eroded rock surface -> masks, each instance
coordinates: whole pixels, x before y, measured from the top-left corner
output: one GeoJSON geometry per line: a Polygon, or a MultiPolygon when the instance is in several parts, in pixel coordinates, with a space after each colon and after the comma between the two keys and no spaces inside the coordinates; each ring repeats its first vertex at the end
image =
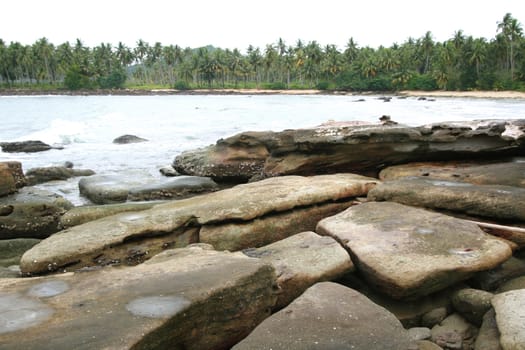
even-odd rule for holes
{"type": "Polygon", "coordinates": [[[410,341],[408,333],[394,316],[383,308],[375,304],[363,295],[349,288],[330,282],[322,282],[314,285],[287,307],[263,321],[248,337],[232,348],[236,350],[251,349],[318,349],[393,350],[408,349],[410,341]]]}
{"type": "MultiPolygon", "coordinates": [[[[0,162],[0,197],[3,196],[14,193],[20,188],[26,185],[27,181],[25,177],[23,172],[21,163],[16,161],[10,161],[6,162],[0,162]]],[[[1,214],[1,208],[0,210],[0,216],[1,214]]]]}
{"type": "Polygon", "coordinates": [[[276,278],[273,268],[257,259],[249,258],[240,253],[218,252],[201,247],[190,247],[183,249],[169,250],[142,265],[122,269],[108,268],[97,271],[40,278],[0,280],[0,343],[3,349],[227,349],[243,338],[260,322],[269,315],[269,311],[275,300],[272,287],[276,278]]]}
{"type": "Polygon", "coordinates": [[[319,222],[316,232],[333,237],[347,247],[358,270],[378,290],[395,298],[416,297],[423,296],[445,288],[459,281],[469,278],[475,272],[494,268],[509,258],[512,253],[508,244],[485,233],[474,224],[458,219],[424,210],[390,202],[371,202],[351,207],[343,212],[319,222]]]}

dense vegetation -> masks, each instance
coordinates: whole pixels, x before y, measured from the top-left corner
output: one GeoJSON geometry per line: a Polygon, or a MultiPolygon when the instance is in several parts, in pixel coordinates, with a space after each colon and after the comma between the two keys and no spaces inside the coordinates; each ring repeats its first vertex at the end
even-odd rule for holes
{"type": "Polygon", "coordinates": [[[267,88],[271,89],[306,88],[359,91],[371,90],[384,91],[403,89],[443,90],[467,90],[471,89],[492,90],[510,89],[525,90],[525,40],[521,24],[509,13],[497,25],[495,39],[489,40],[467,36],[460,30],[446,42],[435,42],[430,31],[418,39],[410,38],[403,43],[379,48],[361,47],[351,38],[342,52],[334,45],[322,46],[314,41],[306,43],[299,40],[293,47],[280,40],[263,48],[249,46],[244,54],[238,50],[204,47],[196,49],[180,47],[176,45],[164,46],[158,42],[152,45],[139,39],[134,49],[120,43],[115,47],[103,43],[93,48],[85,47],[80,39],[72,45],[68,42],[55,46],[44,37],[31,45],[23,45],[17,42],[6,43],[0,39],[0,85],[6,87],[43,87],[75,89],[138,87],[170,87],[179,89],[208,88],[267,88]]]}

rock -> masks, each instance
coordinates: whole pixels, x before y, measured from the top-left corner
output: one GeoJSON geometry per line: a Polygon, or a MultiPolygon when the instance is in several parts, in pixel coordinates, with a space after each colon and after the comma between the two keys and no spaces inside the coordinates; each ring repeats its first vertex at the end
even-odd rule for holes
{"type": "Polygon", "coordinates": [[[381,202],[370,202],[351,207],[342,213],[320,221],[315,232],[333,237],[344,244],[350,252],[357,270],[378,290],[395,298],[413,298],[426,295],[445,288],[455,283],[469,278],[473,273],[493,268],[509,258],[512,252],[507,244],[484,233],[477,225],[444,215],[402,205],[397,203],[381,202]]]}
{"type": "Polygon", "coordinates": [[[369,193],[368,199],[378,201],[392,201],[404,204],[438,210],[446,210],[459,213],[496,219],[525,221],[525,188],[494,185],[473,185],[468,183],[429,179],[422,177],[414,177],[385,182],[369,193]]]}
{"type": "Polygon", "coordinates": [[[44,238],[59,230],[58,226],[61,215],[74,206],[71,203],[62,197],[50,192],[33,188],[23,188],[18,193],[0,198],[0,208],[11,208],[3,213],[6,215],[0,215],[0,239],[27,238],[44,238]]]}
{"type": "Polygon", "coordinates": [[[407,333],[397,319],[385,309],[375,304],[361,294],[349,288],[330,282],[323,282],[310,287],[307,291],[288,306],[265,320],[246,338],[231,349],[236,350],[251,349],[353,349],[358,350],[407,349],[410,341],[407,333]]]}
{"type": "Polygon", "coordinates": [[[412,342],[413,341],[419,341],[423,340],[430,339],[431,335],[431,331],[429,328],[425,327],[415,327],[408,329],[408,334],[412,342]]]}
{"type": "Polygon", "coordinates": [[[467,344],[471,344],[477,333],[475,328],[459,315],[457,314],[452,314],[442,321],[440,325],[434,326],[431,331],[431,340],[438,345],[446,349],[465,349],[467,344]]]}
{"type": "Polygon", "coordinates": [[[21,273],[18,265],[12,265],[7,267],[0,266],[0,278],[17,278],[21,277],[21,273]]]}
{"type": "Polygon", "coordinates": [[[458,290],[452,297],[452,303],[456,311],[460,313],[467,320],[477,326],[481,326],[483,320],[483,316],[492,308],[491,301],[493,294],[489,292],[470,288],[458,290]]]}
{"type": "Polygon", "coordinates": [[[159,171],[160,173],[165,176],[170,177],[180,176],[181,174],[176,171],[171,165],[160,168],[159,171]]]}
{"type": "Polygon", "coordinates": [[[193,195],[215,191],[219,189],[219,186],[211,178],[194,176],[178,176],[167,182],[163,182],[159,184],[155,184],[129,189],[128,200],[135,201],[171,199],[182,199],[193,195]]]}
{"type": "Polygon", "coordinates": [[[73,169],[61,166],[54,166],[52,167],[46,167],[34,168],[27,170],[26,175],[29,184],[34,185],[51,181],[58,180],[66,180],[73,177],[86,176],[90,176],[95,174],[95,172],[91,170],[87,169],[73,169]]]}
{"type": "Polygon", "coordinates": [[[64,230],[43,241],[24,254],[21,261],[21,268],[24,273],[44,273],[64,268],[73,269],[100,264],[120,263],[127,264],[135,264],[145,260],[159,252],[168,248],[194,242],[202,225],[224,222],[238,222],[249,221],[268,214],[290,211],[294,209],[325,203],[341,201],[364,195],[376,184],[377,180],[352,174],[337,174],[312,177],[292,176],[266,179],[262,181],[237,186],[224,190],[158,205],[151,209],[136,213],[125,213],[103,218],[64,230]]]}
{"type": "Polygon", "coordinates": [[[498,293],[501,293],[514,290],[525,289],[525,275],[523,276],[517,277],[510,280],[502,284],[497,290],[498,293]]]}
{"type": "Polygon", "coordinates": [[[20,188],[27,184],[26,178],[24,176],[21,163],[16,161],[10,161],[6,162],[0,162],[0,197],[14,193],[20,188]]]}
{"type": "Polygon", "coordinates": [[[266,177],[295,174],[300,175],[312,175],[322,173],[353,172],[368,175],[374,175],[385,166],[425,160],[490,159],[499,159],[503,156],[509,156],[523,154],[523,120],[488,120],[469,122],[445,123],[416,127],[397,125],[384,126],[375,124],[291,130],[279,132],[246,132],[218,141],[215,145],[196,150],[184,152],[175,158],[173,167],[182,174],[212,177],[217,180],[246,181],[255,176],[266,177]]]}
{"type": "Polygon", "coordinates": [[[69,210],[61,216],[59,226],[63,229],[78,225],[105,217],[121,213],[130,212],[136,212],[150,209],[156,205],[164,203],[166,201],[151,201],[147,202],[140,202],[124,203],[101,205],[78,206],[69,210]]]}
{"type": "Polygon", "coordinates": [[[0,146],[3,152],[10,153],[17,153],[21,152],[26,153],[31,153],[45,151],[53,149],[53,147],[41,141],[37,141],[31,140],[32,141],[8,142],[0,142],[0,146]]]}
{"type": "Polygon", "coordinates": [[[441,323],[449,314],[449,312],[446,307],[440,307],[432,310],[424,314],[421,319],[421,325],[425,327],[432,328],[436,325],[441,323]]]}
{"type": "Polygon", "coordinates": [[[457,181],[470,183],[478,185],[499,185],[519,187],[525,187],[525,162],[510,162],[485,164],[481,165],[473,163],[459,162],[435,162],[431,163],[413,163],[402,165],[393,166],[382,170],[379,175],[381,180],[388,181],[406,177],[422,176],[430,178],[456,182],[457,181]]]}
{"type": "Polygon", "coordinates": [[[417,342],[417,350],[443,350],[443,348],[432,342],[427,340],[425,340],[417,342]]]}
{"type": "Polygon", "coordinates": [[[26,239],[22,238],[20,239],[4,240],[0,240],[0,266],[4,267],[8,267],[12,265],[18,265],[21,257],[25,251],[29,250],[32,247],[41,241],[37,239],[26,239]]]}
{"type": "Polygon", "coordinates": [[[279,291],[275,309],[279,309],[286,306],[311,286],[318,282],[334,280],[345,274],[353,271],[354,267],[347,252],[332,238],[319,236],[313,232],[303,232],[257,249],[249,249],[242,251],[245,255],[259,259],[272,265],[276,272],[279,291]]]}
{"type": "Polygon", "coordinates": [[[525,275],[525,260],[517,258],[513,256],[503,263],[493,269],[476,273],[474,277],[468,282],[472,285],[480,289],[489,291],[494,290],[507,281],[520,276],[525,275]]]}
{"type": "Polygon", "coordinates": [[[505,350],[514,350],[525,349],[525,289],[519,289],[495,295],[492,300],[492,304],[495,310],[497,327],[500,333],[500,341],[501,347],[505,350]]]}
{"type": "Polygon", "coordinates": [[[273,214],[260,217],[250,221],[240,223],[238,222],[207,225],[203,225],[199,233],[200,242],[211,244],[218,250],[225,250],[234,251],[249,248],[257,248],[285,238],[297,233],[305,231],[313,231],[320,220],[327,217],[334,215],[346,209],[354,203],[353,199],[352,201],[323,204],[296,209],[277,214],[273,214]]]}
{"type": "Polygon", "coordinates": [[[500,336],[497,326],[496,322],[494,309],[491,308],[483,317],[483,321],[474,345],[474,350],[502,350],[499,340],[500,336]]]}
{"type": "Polygon", "coordinates": [[[118,269],[109,268],[84,273],[66,274],[42,278],[0,280],[0,336],[0,341],[3,349],[219,349],[227,349],[246,336],[260,322],[269,315],[269,311],[275,300],[272,287],[275,280],[273,268],[257,259],[251,259],[239,253],[216,252],[202,247],[189,247],[185,249],[167,251],[146,263],[132,268],[118,269]]]}
{"type": "Polygon", "coordinates": [[[113,140],[113,143],[116,144],[122,144],[139,143],[149,141],[149,140],[133,135],[126,134],[118,137],[113,140]]]}
{"type": "Polygon", "coordinates": [[[152,176],[142,174],[136,176],[123,178],[117,175],[98,175],[87,178],[82,178],[79,182],[79,186],[80,194],[96,204],[109,204],[122,203],[128,200],[140,201],[145,200],[150,200],[184,198],[196,194],[214,191],[218,188],[217,184],[208,178],[187,176],[183,176],[172,179],[157,178],[152,176]]]}

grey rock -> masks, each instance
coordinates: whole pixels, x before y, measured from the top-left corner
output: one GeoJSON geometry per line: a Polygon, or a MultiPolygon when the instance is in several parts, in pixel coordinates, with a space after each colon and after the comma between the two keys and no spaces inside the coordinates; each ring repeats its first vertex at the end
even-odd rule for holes
{"type": "Polygon", "coordinates": [[[122,144],[139,143],[148,141],[149,140],[133,135],[126,134],[118,137],[113,140],[113,143],[116,144],[122,144]]]}
{"type": "Polygon", "coordinates": [[[415,341],[426,340],[431,338],[431,331],[429,328],[425,327],[414,327],[409,329],[408,330],[408,334],[411,340],[411,341],[415,341]]]}
{"type": "Polygon", "coordinates": [[[53,147],[41,141],[31,140],[30,141],[10,142],[0,142],[0,146],[3,152],[10,153],[16,153],[21,152],[26,153],[30,153],[46,151],[52,149],[53,147]]]}
{"type": "Polygon", "coordinates": [[[349,288],[330,282],[323,282],[310,287],[307,291],[288,306],[265,320],[246,338],[231,349],[237,350],[250,349],[331,349],[378,350],[387,349],[406,350],[410,342],[407,332],[393,315],[383,308],[375,304],[361,294],[349,288]]]}
{"type": "Polygon", "coordinates": [[[8,267],[12,265],[18,265],[21,257],[24,253],[35,245],[41,241],[37,239],[31,239],[19,238],[21,239],[0,240],[0,266],[4,267],[8,267]]]}
{"type": "Polygon", "coordinates": [[[525,276],[522,276],[511,279],[504,283],[497,289],[497,293],[501,293],[514,290],[525,289],[525,276]]]}
{"type": "Polygon", "coordinates": [[[474,345],[474,350],[502,350],[499,339],[500,335],[496,322],[494,309],[491,308],[483,317],[483,321],[474,345]]]}
{"type": "Polygon", "coordinates": [[[493,294],[489,292],[470,288],[461,289],[454,293],[452,297],[452,303],[456,311],[460,313],[467,320],[477,326],[481,326],[484,315],[492,308],[491,301],[493,294]]]}
{"type": "Polygon", "coordinates": [[[520,350],[525,349],[525,289],[519,289],[495,295],[492,300],[492,304],[495,310],[497,327],[500,333],[500,341],[501,347],[505,350],[520,350]]]}
{"type": "Polygon", "coordinates": [[[430,328],[432,328],[436,325],[441,323],[449,314],[448,308],[444,307],[438,307],[426,313],[422,316],[421,321],[422,326],[430,328]]]}
{"type": "Polygon", "coordinates": [[[182,199],[196,194],[200,194],[215,191],[219,189],[219,186],[211,178],[194,176],[178,176],[166,182],[138,187],[133,188],[129,190],[128,199],[132,201],[156,200],[167,199],[182,199]]]}
{"type": "Polygon", "coordinates": [[[458,314],[452,314],[442,321],[440,325],[434,326],[431,331],[431,340],[438,345],[446,349],[463,349],[465,345],[473,343],[473,340],[477,334],[477,329],[458,314]]]}
{"type": "Polygon", "coordinates": [[[46,167],[34,168],[27,170],[26,175],[29,184],[34,185],[56,180],[66,180],[73,177],[86,176],[90,176],[95,174],[95,172],[91,170],[87,169],[75,169],[69,168],[62,166],[54,166],[52,167],[46,167]]]}
{"type": "Polygon", "coordinates": [[[525,275],[525,263],[524,259],[517,258],[515,255],[503,263],[495,268],[474,274],[476,275],[468,282],[477,288],[489,291],[495,290],[502,284],[514,278],[525,275]]]}

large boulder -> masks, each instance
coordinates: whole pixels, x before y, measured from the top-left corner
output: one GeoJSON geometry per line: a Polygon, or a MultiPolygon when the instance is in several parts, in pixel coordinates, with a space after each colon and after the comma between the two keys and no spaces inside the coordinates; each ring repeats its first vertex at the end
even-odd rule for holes
{"type": "Polygon", "coordinates": [[[86,176],[90,176],[95,174],[95,172],[91,170],[87,169],[74,169],[63,166],[53,166],[51,167],[46,167],[32,168],[27,170],[25,174],[30,185],[34,185],[51,181],[58,180],[66,180],[73,177],[86,176]]]}
{"type": "Polygon", "coordinates": [[[313,231],[320,220],[324,218],[332,216],[346,209],[354,203],[354,200],[348,201],[315,205],[291,210],[280,213],[267,215],[245,222],[231,222],[203,225],[199,233],[200,242],[213,245],[216,250],[224,250],[235,251],[248,248],[257,248],[285,238],[297,233],[305,231],[313,231]]]}
{"type": "Polygon", "coordinates": [[[331,237],[322,237],[313,232],[303,232],[257,249],[249,249],[242,251],[246,256],[257,258],[271,264],[275,269],[277,276],[277,285],[279,289],[278,298],[274,308],[279,309],[286,306],[311,286],[318,282],[332,281],[355,269],[347,252],[331,237]]]}
{"type": "Polygon", "coordinates": [[[506,292],[501,294],[497,294],[492,300],[492,304],[495,310],[497,327],[500,333],[500,342],[503,350],[520,350],[525,349],[525,289],[520,289],[506,292]]]}
{"type": "Polygon", "coordinates": [[[96,204],[112,204],[125,202],[129,200],[139,201],[146,200],[171,199],[179,199],[198,194],[214,191],[218,189],[218,185],[210,178],[190,176],[183,176],[177,177],[167,180],[166,179],[142,174],[141,176],[125,177],[114,175],[99,175],[83,178],[79,182],[79,186],[80,194],[96,204]]]}
{"type": "Polygon", "coordinates": [[[21,152],[26,153],[30,153],[46,151],[52,149],[53,147],[41,141],[33,140],[28,141],[8,142],[0,142],[0,146],[3,152],[10,153],[17,153],[21,152]]]}
{"type": "Polygon", "coordinates": [[[144,264],[132,268],[118,269],[109,268],[91,272],[58,275],[46,278],[10,279],[0,280],[0,343],[3,349],[227,349],[246,336],[259,323],[268,316],[275,299],[274,292],[275,274],[273,268],[260,260],[249,258],[240,253],[218,252],[200,247],[189,247],[185,249],[169,250],[144,264]]]}
{"type": "Polygon", "coordinates": [[[292,350],[313,349],[396,350],[405,350],[409,348],[410,340],[407,332],[393,315],[383,308],[375,304],[363,295],[349,288],[330,282],[323,282],[310,287],[307,291],[286,308],[276,313],[262,322],[248,337],[232,348],[236,350],[253,349],[288,349],[292,350]]]}
{"type": "Polygon", "coordinates": [[[148,210],[135,213],[125,213],[107,217],[67,229],[56,234],[43,241],[24,254],[21,261],[22,271],[26,273],[43,273],[60,269],[72,269],[101,264],[117,263],[132,264],[143,261],[167,248],[194,242],[202,225],[224,222],[246,222],[272,213],[280,213],[304,207],[345,200],[364,195],[377,183],[376,179],[350,174],[337,174],[311,177],[292,176],[272,178],[253,183],[239,185],[229,189],[158,205],[148,210]]]}
{"type": "Polygon", "coordinates": [[[425,177],[411,177],[382,183],[369,193],[368,199],[378,201],[393,201],[408,205],[440,210],[445,210],[475,216],[504,220],[525,221],[525,188],[495,185],[475,185],[463,182],[429,179],[425,177]]]}
{"type": "Polygon", "coordinates": [[[24,176],[21,163],[17,161],[9,161],[7,162],[0,162],[0,197],[10,194],[14,193],[20,188],[27,184],[26,178],[24,176]]]}
{"type": "Polygon", "coordinates": [[[413,163],[388,167],[382,170],[379,175],[380,179],[388,181],[405,177],[423,176],[434,179],[441,179],[441,180],[466,182],[479,185],[500,185],[520,187],[525,187],[525,162],[512,162],[484,164],[443,162],[443,163],[433,162],[435,163],[413,163]]]}
{"type": "Polygon", "coordinates": [[[4,197],[0,198],[0,239],[27,238],[45,238],[59,230],[59,223],[61,215],[74,206],[71,203],[59,195],[47,191],[26,187],[18,191],[20,192],[4,197]]]}
{"type": "Polygon", "coordinates": [[[174,159],[174,168],[182,174],[206,176],[221,180],[244,181],[253,177],[262,177],[295,174],[308,175],[323,173],[352,172],[364,174],[375,174],[385,166],[410,162],[477,158],[482,159],[497,159],[502,156],[521,155],[525,154],[523,144],[525,124],[523,120],[489,120],[485,121],[444,123],[416,127],[411,127],[400,125],[376,125],[330,126],[310,129],[288,130],[280,132],[245,132],[219,141],[214,145],[197,150],[184,152],[174,159]]]}
{"type": "Polygon", "coordinates": [[[372,286],[394,298],[421,297],[440,290],[470,277],[476,272],[493,268],[510,258],[512,252],[508,244],[485,233],[475,224],[440,214],[395,203],[385,202],[370,202],[352,207],[341,213],[319,222],[316,232],[333,237],[344,244],[350,252],[357,269],[372,286]]]}

